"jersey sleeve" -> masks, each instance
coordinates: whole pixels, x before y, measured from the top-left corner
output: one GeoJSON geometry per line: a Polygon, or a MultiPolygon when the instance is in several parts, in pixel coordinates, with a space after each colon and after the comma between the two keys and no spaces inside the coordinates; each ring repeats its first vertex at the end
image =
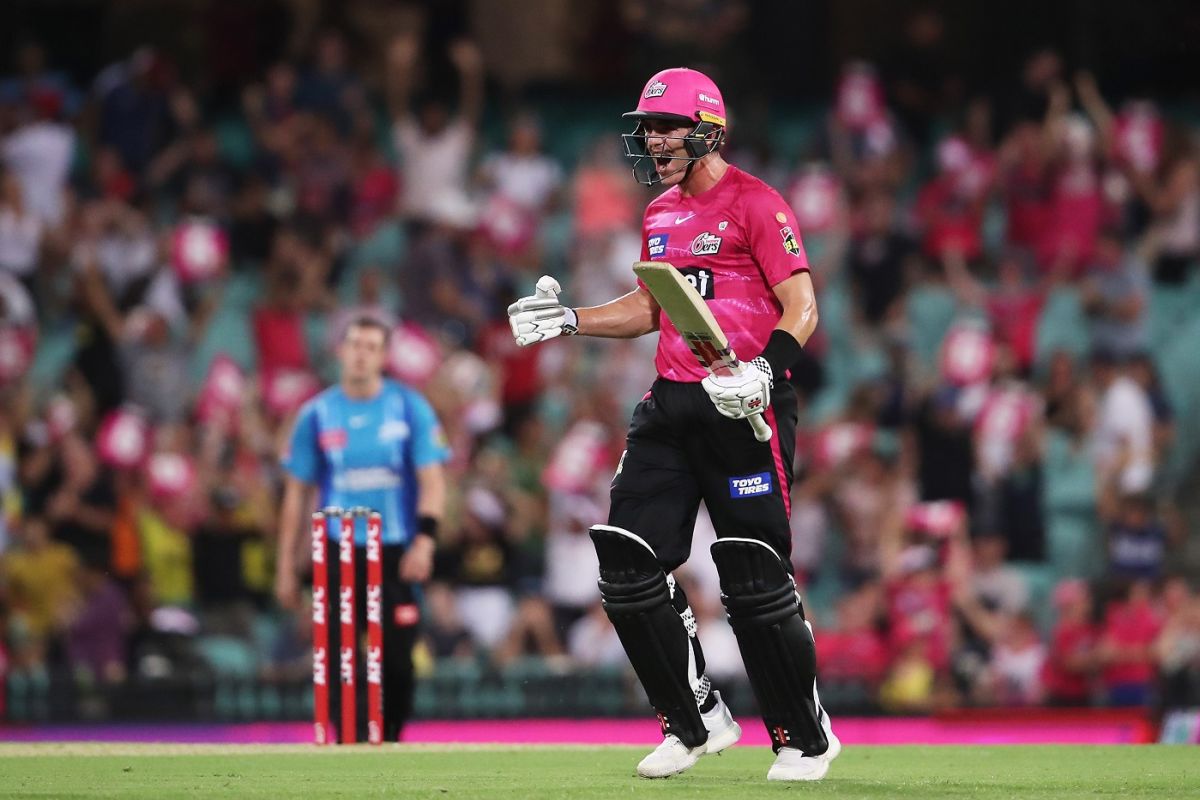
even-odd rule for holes
{"type": "Polygon", "coordinates": [[[761,271],[769,286],[773,287],[799,272],[810,270],[801,240],[796,219],[791,208],[774,190],[765,189],[749,193],[744,202],[742,213],[751,255],[761,271]]]}
{"type": "MultiPolygon", "coordinates": [[[[650,261],[648,235],[644,216],[641,228],[641,244],[639,261],[650,261]]],[[[640,278],[635,276],[636,287],[645,290],[646,286],[640,278]]]]}
{"type": "Polygon", "coordinates": [[[413,465],[417,468],[443,463],[449,460],[450,452],[443,429],[428,401],[420,395],[414,392],[409,399],[412,408],[411,419],[413,427],[412,435],[413,451],[412,449],[413,465]]]}
{"type": "Polygon", "coordinates": [[[281,461],[283,468],[292,476],[307,483],[317,483],[319,472],[318,421],[315,403],[309,402],[304,405],[297,416],[287,449],[281,461]]]}

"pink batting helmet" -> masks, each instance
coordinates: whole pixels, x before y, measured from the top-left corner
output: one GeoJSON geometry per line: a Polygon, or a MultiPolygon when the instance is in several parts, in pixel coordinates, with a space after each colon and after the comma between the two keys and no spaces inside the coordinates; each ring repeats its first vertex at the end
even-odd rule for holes
{"type": "Polygon", "coordinates": [[[726,111],[722,95],[713,80],[699,71],[681,67],[662,70],[651,77],[645,86],[635,111],[625,113],[623,117],[634,119],[664,119],[691,122],[705,122],[724,128],[726,124],[726,111]]]}

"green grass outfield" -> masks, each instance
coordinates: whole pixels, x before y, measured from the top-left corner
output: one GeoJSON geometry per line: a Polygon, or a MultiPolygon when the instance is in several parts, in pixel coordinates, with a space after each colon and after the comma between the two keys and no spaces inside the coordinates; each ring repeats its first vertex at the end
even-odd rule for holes
{"type": "Polygon", "coordinates": [[[283,798],[484,798],[488,800],[555,798],[610,800],[629,798],[711,798],[721,800],[806,796],[840,798],[970,798],[974,800],[1079,797],[1200,798],[1200,749],[1185,746],[1031,746],[847,747],[821,784],[768,784],[764,777],[773,757],[766,749],[741,747],[704,759],[686,774],[655,782],[634,777],[634,766],[645,750],[626,747],[454,746],[316,747],[304,746],[61,744],[0,744],[0,797],[165,799],[186,797],[283,798]]]}

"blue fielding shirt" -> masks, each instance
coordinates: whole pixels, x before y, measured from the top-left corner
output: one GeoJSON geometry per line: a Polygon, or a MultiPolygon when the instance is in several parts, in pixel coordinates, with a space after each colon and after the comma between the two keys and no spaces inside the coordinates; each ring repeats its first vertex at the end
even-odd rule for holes
{"type": "MultiPolygon", "coordinates": [[[[384,380],[382,390],[373,398],[360,400],[347,397],[339,385],[332,386],[307,402],[300,411],[282,465],[294,478],[318,486],[321,507],[368,507],[382,513],[383,529],[382,536],[384,545],[407,544],[415,534],[418,492],[417,469],[447,461],[450,454],[438,420],[427,400],[415,390],[391,380],[384,380]]],[[[365,546],[365,524],[356,524],[356,545],[365,546]]],[[[331,539],[338,537],[338,524],[330,524],[331,539]]]]}

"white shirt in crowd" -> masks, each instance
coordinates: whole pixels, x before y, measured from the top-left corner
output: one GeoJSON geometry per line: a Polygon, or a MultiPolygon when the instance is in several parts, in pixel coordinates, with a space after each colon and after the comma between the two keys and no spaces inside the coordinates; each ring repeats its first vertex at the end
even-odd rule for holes
{"type": "Polygon", "coordinates": [[[802,496],[797,492],[793,497],[790,524],[792,539],[792,550],[791,559],[795,568],[809,572],[816,572],[822,564],[828,520],[824,505],[816,499],[802,496]]]}
{"type": "Polygon", "coordinates": [[[27,213],[19,216],[12,208],[2,208],[0,212],[0,274],[5,273],[23,278],[32,274],[37,267],[44,226],[40,218],[33,214],[27,213]]]}
{"type": "Polygon", "coordinates": [[[76,246],[72,259],[77,271],[84,270],[92,259],[100,271],[107,287],[114,297],[120,298],[132,284],[150,276],[158,267],[156,242],[148,228],[140,232],[122,233],[108,233],[93,241],[83,242],[76,246]]]}
{"type": "Polygon", "coordinates": [[[992,602],[999,610],[1012,614],[1024,611],[1028,606],[1029,592],[1027,583],[1022,575],[1015,569],[1006,565],[1001,565],[987,570],[977,570],[971,579],[973,591],[978,599],[992,602]]]}
{"type": "Polygon", "coordinates": [[[0,271],[0,325],[25,328],[36,324],[36,314],[34,305],[29,294],[23,285],[12,276],[0,271]]]}
{"type": "Polygon", "coordinates": [[[1148,397],[1141,387],[1129,377],[1123,375],[1116,378],[1101,395],[1096,427],[1093,436],[1093,450],[1097,467],[1102,474],[1114,468],[1125,447],[1129,449],[1129,459],[1118,476],[1118,486],[1123,493],[1137,493],[1148,489],[1153,478],[1153,410],[1148,397]]]}
{"type": "Polygon", "coordinates": [[[991,662],[993,673],[998,683],[1001,702],[1029,705],[1039,703],[1042,697],[1042,678],[1046,657],[1046,650],[1043,644],[1014,650],[1006,644],[998,644],[993,650],[991,662]]]}
{"type": "Polygon", "coordinates": [[[75,270],[82,272],[93,259],[111,296],[118,305],[123,305],[125,293],[138,281],[146,281],[146,288],[135,304],[146,306],[162,316],[174,330],[180,330],[187,324],[188,316],[183,300],[183,289],[174,271],[159,262],[156,242],[148,231],[128,235],[107,234],[95,242],[77,245],[72,258],[75,270]]]}
{"type": "Polygon", "coordinates": [[[618,636],[611,623],[597,605],[588,614],[577,621],[569,628],[566,638],[567,653],[576,664],[595,667],[600,666],[618,667],[628,663],[626,654],[618,636]]]}
{"type": "Polygon", "coordinates": [[[1160,230],[1162,252],[1167,255],[1176,256],[1193,256],[1200,252],[1200,188],[1193,188],[1184,197],[1176,208],[1169,216],[1158,223],[1160,230]]]}
{"type": "Polygon", "coordinates": [[[523,155],[500,153],[487,158],[482,168],[483,176],[493,184],[497,193],[519,205],[532,210],[541,209],[562,183],[562,170],[558,163],[549,157],[541,154],[523,155]]]}
{"type": "Polygon", "coordinates": [[[745,674],[745,669],[736,637],[724,614],[720,614],[703,618],[698,621],[698,637],[702,644],[705,661],[705,674],[718,681],[736,680],[745,674]]]}
{"type": "Polygon", "coordinates": [[[21,127],[8,136],[0,146],[4,162],[20,182],[27,208],[48,225],[56,226],[61,222],[64,212],[63,193],[74,153],[75,137],[73,129],[68,126],[48,121],[41,121],[21,127]]]}
{"type": "Polygon", "coordinates": [[[466,195],[467,171],[474,142],[474,132],[471,125],[456,117],[438,134],[431,136],[426,135],[413,117],[408,116],[393,125],[393,141],[402,163],[402,191],[401,211],[406,215],[424,220],[436,215],[434,201],[445,193],[466,195]]]}
{"type": "Polygon", "coordinates": [[[553,605],[584,609],[599,599],[598,578],[598,563],[594,546],[587,531],[588,522],[578,525],[583,520],[591,521],[604,518],[600,508],[590,499],[552,493],[549,500],[548,531],[545,543],[545,563],[546,567],[544,589],[546,599],[553,605]]]}

